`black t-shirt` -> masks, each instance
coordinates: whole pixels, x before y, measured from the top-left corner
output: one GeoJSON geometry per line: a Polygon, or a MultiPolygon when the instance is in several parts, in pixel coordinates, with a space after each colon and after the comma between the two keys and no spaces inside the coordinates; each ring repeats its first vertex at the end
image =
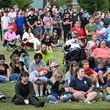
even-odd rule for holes
{"type": "Polygon", "coordinates": [[[0,75],[4,75],[5,77],[7,74],[7,69],[9,69],[9,66],[7,64],[3,64],[4,68],[4,70],[0,69],[0,75]]]}
{"type": "Polygon", "coordinates": [[[52,37],[51,35],[50,40],[50,42],[53,44],[57,44],[59,39],[59,37],[52,37]]]}
{"type": "Polygon", "coordinates": [[[46,44],[47,46],[51,46],[50,38],[49,40],[44,40],[44,38],[41,42],[42,44],[46,44]]]}
{"type": "Polygon", "coordinates": [[[29,83],[25,84],[21,83],[20,84],[19,90],[21,91],[19,91],[21,95],[22,96],[26,99],[29,93],[29,83]]]}
{"type": "MultiPolygon", "coordinates": [[[[12,73],[16,73],[19,74],[21,72],[19,67],[15,66],[14,68],[14,72],[12,73]]],[[[20,62],[21,67],[22,65],[22,71],[23,69],[24,63],[21,61],[20,62]]],[[[12,63],[10,63],[11,69],[12,67],[12,63]]]]}
{"type": "Polygon", "coordinates": [[[13,55],[16,54],[20,57],[22,53],[26,53],[25,55],[27,55],[26,51],[25,50],[21,48],[21,50],[19,52],[17,49],[13,51],[13,52],[10,57],[11,59],[13,55]]]}
{"type": "MultiPolygon", "coordinates": [[[[35,22],[36,21],[38,20],[38,17],[34,15],[32,16],[33,15],[29,15],[26,19],[26,21],[30,23],[32,26],[35,22]]],[[[34,27],[35,29],[35,26],[34,27]]]]}
{"type": "MultiPolygon", "coordinates": [[[[71,25],[70,24],[66,24],[64,25],[63,23],[63,29],[66,30],[70,31],[71,25]]],[[[70,23],[72,21],[71,18],[65,18],[64,16],[63,22],[69,21],[70,23]]]]}

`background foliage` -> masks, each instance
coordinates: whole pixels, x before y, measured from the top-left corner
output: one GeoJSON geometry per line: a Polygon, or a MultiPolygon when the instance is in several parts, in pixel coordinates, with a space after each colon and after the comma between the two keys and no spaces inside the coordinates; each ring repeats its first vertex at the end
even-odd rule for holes
{"type": "Polygon", "coordinates": [[[28,6],[29,8],[29,6],[32,2],[32,0],[0,0],[0,8],[4,8],[11,7],[14,5],[18,4],[19,8],[24,9],[26,9],[28,6]]]}
{"type": "Polygon", "coordinates": [[[110,0],[78,0],[78,2],[80,6],[81,7],[86,10],[90,12],[91,13],[92,13],[96,10],[106,11],[110,9],[110,0]]]}

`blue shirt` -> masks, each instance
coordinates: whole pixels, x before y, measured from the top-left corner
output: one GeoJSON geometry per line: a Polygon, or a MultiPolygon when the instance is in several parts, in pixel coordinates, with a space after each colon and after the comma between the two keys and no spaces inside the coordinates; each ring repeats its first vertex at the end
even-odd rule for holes
{"type": "Polygon", "coordinates": [[[85,77],[81,80],[80,80],[76,77],[71,81],[69,86],[75,89],[75,90],[87,92],[92,85],[92,83],[89,79],[85,77]]]}
{"type": "Polygon", "coordinates": [[[23,29],[24,19],[23,17],[16,17],[15,20],[15,24],[16,22],[17,29],[23,29]]]}
{"type": "Polygon", "coordinates": [[[108,80],[106,84],[106,87],[110,87],[110,80],[108,80]]]}
{"type": "Polygon", "coordinates": [[[100,23],[98,24],[97,25],[97,29],[100,31],[103,27],[104,26],[100,23]]]}
{"type": "Polygon", "coordinates": [[[94,68],[94,71],[97,72],[102,71],[104,74],[107,70],[108,68],[109,67],[105,66],[104,67],[100,69],[97,67],[94,68]]]}

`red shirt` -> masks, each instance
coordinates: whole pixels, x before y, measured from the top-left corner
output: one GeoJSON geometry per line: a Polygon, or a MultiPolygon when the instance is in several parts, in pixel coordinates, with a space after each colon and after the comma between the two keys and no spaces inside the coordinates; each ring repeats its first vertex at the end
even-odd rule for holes
{"type": "MultiPolygon", "coordinates": [[[[83,29],[81,28],[78,30],[77,28],[73,27],[71,28],[71,32],[75,31],[79,34],[78,35],[79,40],[81,36],[85,36],[85,33],[83,29]]],[[[84,42],[84,39],[81,39],[82,42],[84,42]]]]}
{"type": "Polygon", "coordinates": [[[15,32],[17,31],[17,27],[15,23],[10,23],[9,22],[8,27],[12,26],[13,28],[13,32],[17,33],[15,32]]]}
{"type": "Polygon", "coordinates": [[[90,75],[94,74],[94,70],[90,68],[87,70],[85,70],[85,74],[88,76],[92,76],[90,75]]]}

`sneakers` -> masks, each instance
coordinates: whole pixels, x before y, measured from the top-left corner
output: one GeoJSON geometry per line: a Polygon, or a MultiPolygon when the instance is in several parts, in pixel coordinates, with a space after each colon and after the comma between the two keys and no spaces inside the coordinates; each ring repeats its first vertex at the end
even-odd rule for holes
{"type": "Polygon", "coordinates": [[[38,107],[42,107],[46,104],[45,103],[44,101],[39,101],[35,104],[37,108],[38,107]]]}
{"type": "Polygon", "coordinates": [[[44,107],[45,103],[46,102],[42,101],[40,103],[40,107],[44,107]]]}
{"type": "Polygon", "coordinates": [[[85,103],[90,104],[92,103],[89,101],[84,101],[85,103]]]}
{"type": "Polygon", "coordinates": [[[51,101],[50,99],[49,103],[52,104],[57,104],[62,102],[59,100],[55,101],[51,101]]]}
{"type": "Polygon", "coordinates": [[[36,97],[39,97],[39,94],[36,93],[36,97]]]}

